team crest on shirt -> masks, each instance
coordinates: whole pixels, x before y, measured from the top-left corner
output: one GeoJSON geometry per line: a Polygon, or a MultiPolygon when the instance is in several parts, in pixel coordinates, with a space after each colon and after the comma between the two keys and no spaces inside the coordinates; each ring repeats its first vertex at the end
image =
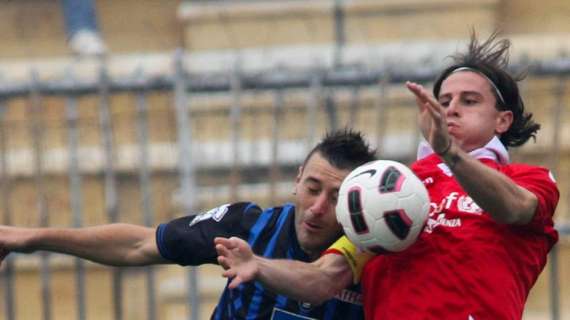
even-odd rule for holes
{"type": "Polygon", "coordinates": [[[222,219],[228,211],[230,204],[225,204],[223,205],[212,209],[206,212],[196,215],[192,221],[190,222],[189,227],[191,227],[199,222],[206,220],[211,219],[217,222],[221,221],[222,219]]]}

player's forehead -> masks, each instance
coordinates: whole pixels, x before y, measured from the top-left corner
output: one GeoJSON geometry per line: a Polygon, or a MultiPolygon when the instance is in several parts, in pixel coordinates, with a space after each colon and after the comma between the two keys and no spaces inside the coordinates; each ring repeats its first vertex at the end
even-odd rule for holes
{"type": "Polygon", "coordinates": [[[319,152],[315,152],[306,162],[303,168],[302,176],[303,180],[311,182],[318,182],[323,183],[327,182],[332,183],[336,183],[340,184],[350,171],[349,170],[341,169],[333,165],[319,152]]]}
{"type": "Polygon", "coordinates": [[[439,97],[459,95],[479,95],[483,96],[492,95],[491,86],[486,78],[475,72],[467,71],[460,71],[450,74],[442,83],[441,88],[439,93],[439,97]]]}

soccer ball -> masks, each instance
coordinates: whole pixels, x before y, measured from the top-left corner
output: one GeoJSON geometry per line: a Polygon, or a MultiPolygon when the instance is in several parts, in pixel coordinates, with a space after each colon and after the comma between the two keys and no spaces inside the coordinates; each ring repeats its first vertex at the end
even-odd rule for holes
{"type": "Polygon", "coordinates": [[[337,219],[342,226],[347,237],[356,245],[363,250],[375,253],[397,252],[406,249],[415,242],[427,219],[430,205],[428,193],[422,181],[406,166],[398,162],[386,160],[377,160],[363,165],[355,169],[345,178],[340,187],[336,210],[337,219]]]}

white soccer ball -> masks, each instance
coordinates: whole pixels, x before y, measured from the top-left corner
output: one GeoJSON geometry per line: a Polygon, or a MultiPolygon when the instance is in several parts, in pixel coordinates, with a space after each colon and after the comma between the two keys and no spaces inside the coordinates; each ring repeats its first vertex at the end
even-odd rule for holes
{"type": "Polygon", "coordinates": [[[375,253],[396,252],[404,250],[414,243],[427,220],[430,204],[428,193],[422,181],[406,166],[398,162],[386,160],[377,160],[363,165],[353,170],[344,180],[340,187],[336,211],[337,219],[342,226],[347,237],[356,245],[364,250],[375,253]]]}

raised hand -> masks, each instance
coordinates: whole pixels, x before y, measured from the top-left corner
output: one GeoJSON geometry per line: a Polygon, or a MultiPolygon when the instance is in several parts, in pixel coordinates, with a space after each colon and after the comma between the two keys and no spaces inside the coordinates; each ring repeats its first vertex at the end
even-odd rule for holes
{"type": "Polygon", "coordinates": [[[422,86],[413,82],[406,82],[406,87],[415,95],[417,104],[419,110],[418,119],[418,123],[425,139],[431,145],[433,150],[439,154],[444,153],[449,147],[451,143],[451,137],[449,134],[447,126],[446,113],[442,105],[422,86]]]}
{"type": "Polygon", "coordinates": [[[222,276],[232,279],[229,285],[230,290],[237,287],[242,283],[254,280],[259,271],[258,260],[247,242],[237,237],[225,238],[218,237],[214,240],[216,250],[218,254],[218,262],[225,270],[222,274],[222,276]]]}

